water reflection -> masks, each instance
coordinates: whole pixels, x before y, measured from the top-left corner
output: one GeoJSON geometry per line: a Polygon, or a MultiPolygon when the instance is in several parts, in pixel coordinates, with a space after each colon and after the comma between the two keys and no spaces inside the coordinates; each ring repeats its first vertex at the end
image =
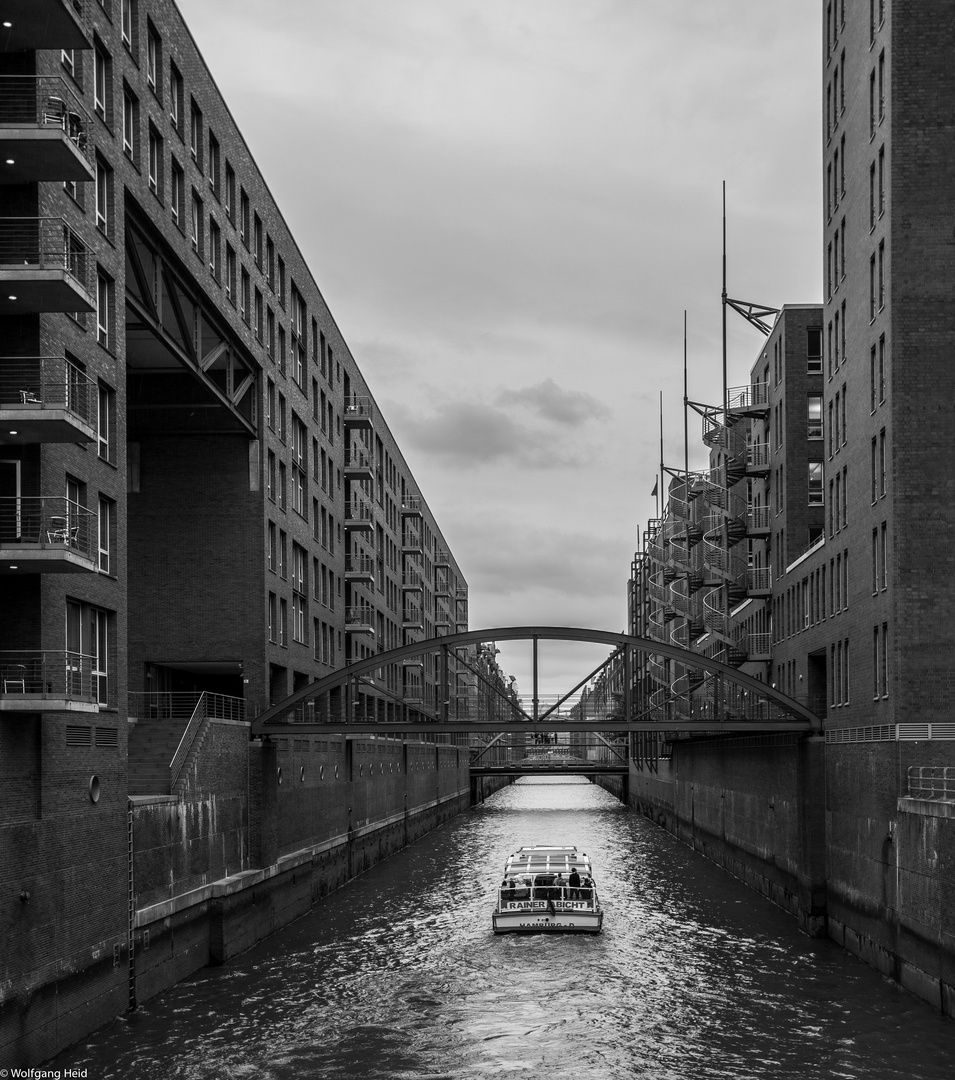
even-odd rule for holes
{"type": "Polygon", "coordinates": [[[955,1026],[830,943],[812,941],[799,934],[792,919],[585,780],[536,778],[522,781],[372,870],[323,902],[311,914],[223,969],[208,969],[59,1059],[57,1064],[88,1068],[90,1078],[374,1078],[481,1078],[507,1075],[585,1080],[636,1076],[653,1080],[809,1080],[933,1080],[955,1076],[955,1026]],[[506,856],[519,845],[574,843],[592,857],[606,915],[602,935],[493,936],[489,916],[506,856]]]}

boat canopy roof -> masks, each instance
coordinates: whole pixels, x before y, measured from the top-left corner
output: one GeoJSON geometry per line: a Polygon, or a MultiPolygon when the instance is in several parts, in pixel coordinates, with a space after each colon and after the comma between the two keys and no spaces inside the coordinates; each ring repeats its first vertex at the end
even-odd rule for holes
{"type": "Polygon", "coordinates": [[[508,858],[505,869],[505,874],[526,874],[568,872],[573,869],[591,874],[591,864],[588,856],[573,846],[552,846],[537,845],[520,848],[508,858]]]}

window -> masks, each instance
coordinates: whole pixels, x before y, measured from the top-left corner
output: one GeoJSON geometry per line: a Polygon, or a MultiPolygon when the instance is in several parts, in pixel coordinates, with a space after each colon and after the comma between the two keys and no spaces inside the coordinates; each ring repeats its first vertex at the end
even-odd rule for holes
{"type": "Polygon", "coordinates": [[[286,299],[285,262],[280,256],[278,259],[278,280],[279,288],[278,292],[280,305],[285,309],[286,299]]]}
{"type": "Polygon", "coordinates": [[[274,243],[271,237],[267,237],[266,242],[266,279],[269,286],[274,292],[275,251],[274,243]]]}
{"type": "Polygon", "coordinates": [[[881,240],[878,250],[878,310],[883,310],[885,303],[885,243],[881,240]]]}
{"type": "Polygon", "coordinates": [[[824,501],[823,496],[823,462],[808,462],[808,504],[812,506],[817,505],[822,506],[824,501]]]}
{"type": "Polygon", "coordinates": [[[147,46],[146,71],[147,83],[155,93],[158,88],[158,73],[161,69],[161,37],[150,22],[147,31],[147,46]]]}
{"type": "Polygon", "coordinates": [[[822,327],[807,329],[807,374],[821,374],[823,369],[822,348],[822,327]]]}
{"type": "Polygon", "coordinates": [[[251,294],[251,286],[250,275],[243,265],[241,272],[241,292],[239,300],[239,313],[241,318],[248,324],[250,320],[251,294]]]}
{"type": "Polygon", "coordinates": [[[227,161],[225,168],[225,207],[226,213],[230,221],[234,223],[235,211],[236,180],[234,171],[227,161]]]}
{"type": "Polygon", "coordinates": [[[111,218],[110,207],[112,196],[112,173],[109,167],[103,159],[96,157],[96,226],[104,235],[109,235],[111,218]]]}
{"type": "Polygon", "coordinates": [[[808,417],[808,431],[807,436],[811,439],[821,439],[823,435],[822,398],[822,394],[810,394],[807,399],[808,417]]]}
{"type": "Polygon", "coordinates": [[[269,641],[275,643],[277,640],[278,617],[277,614],[277,597],[275,593],[269,592],[268,615],[268,619],[269,641]]]}
{"type": "Polygon", "coordinates": [[[887,489],[886,469],[886,431],[884,427],[880,432],[879,437],[878,476],[878,492],[880,497],[884,497],[887,489]]]}
{"type": "Polygon", "coordinates": [[[163,141],[161,136],[150,122],[148,134],[148,186],[158,197],[162,198],[162,180],[161,176],[163,157],[163,141]]]}
{"type": "Polygon", "coordinates": [[[68,72],[71,77],[75,77],[75,57],[73,49],[61,50],[61,63],[64,69],[68,72]]]}
{"type": "Polygon", "coordinates": [[[878,359],[877,382],[878,400],[879,404],[884,403],[886,398],[886,372],[885,361],[886,355],[885,336],[881,334],[878,345],[878,359]]]}
{"type": "Polygon", "coordinates": [[[99,268],[97,274],[97,309],[96,313],[97,325],[97,341],[106,348],[111,348],[112,293],[114,282],[99,268]]]}
{"type": "Polygon", "coordinates": [[[879,582],[879,588],[883,591],[887,589],[888,579],[887,573],[888,561],[887,526],[887,522],[883,521],[880,527],[880,536],[879,540],[881,576],[879,582]]]}
{"type": "Polygon", "coordinates": [[[128,87],[124,85],[123,102],[123,147],[125,155],[134,163],[138,164],[139,150],[138,130],[139,124],[139,101],[128,87]]]}
{"type": "Polygon", "coordinates": [[[268,306],[266,321],[266,344],[268,357],[274,362],[275,354],[275,314],[272,308],[268,306]]]}
{"type": "Polygon", "coordinates": [[[111,540],[114,530],[115,511],[116,505],[114,501],[101,495],[98,504],[98,568],[101,573],[111,574],[111,540]]]}
{"type": "Polygon", "coordinates": [[[266,423],[269,429],[275,431],[275,384],[272,379],[268,379],[265,405],[266,407],[266,423]]]}
{"type": "Polygon", "coordinates": [[[306,550],[293,542],[292,549],[292,612],[293,616],[292,625],[292,638],[296,641],[307,645],[307,622],[308,612],[307,589],[307,555],[306,550]]]}
{"type": "Polygon", "coordinates": [[[66,627],[67,659],[66,670],[67,692],[72,695],[82,695],[86,690],[84,665],[89,664],[90,679],[89,688],[96,703],[109,705],[109,679],[108,666],[109,638],[108,629],[111,618],[111,613],[84,603],[66,601],[66,627]]]}
{"type": "Polygon", "coordinates": [[[111,434],[115,417],[115,392],[101,381],[98,385],[97,412],[97,449],[99,458],[106,461],[112,461],[111,434]]]}
{"type": "Polygon", "coordinates": [[[221,230],[214,218],[210,214],[209,221],[209,268],[214,278],[218,283],[221,279],[220,253],[221,237],[221,230]]]}
{"type": "Polygon", "coordinates": [[[874,321],[876,312],[876,256],[873,254],[870,258],[870,293],[869,314],[870,322],[874,321]]]}
{"type": "Polygon", "coordinates": [[[182,132],[183,100],[183,82],[182,77],[175,65],[170,63],[170,119],[174,127],[181,136],[182,132]]]}
{"type": "Polygon", "coordinates": [[[869,181],[869,224],[870,232],[874,230],[876,219],[876,168],[875,163],[870,164],[869,181]]]}
{"type": "Polygon", "coordinates": [[[254,291],[253,322],[253,328],[256,339],[262,344],[263,338],[263,296],[260,290],[256,287],[254,291]]]}
{"type": "Polygon", "coordinates": [[[250,239],[250,204],[248,195],[244,188],[240,188],[240,213],[239,226],[240,238],[248,249],[250,239]]]}
{"type": "Polygon", "coordinates": [[[236,254],[230,243],[226,243],[226,296],[234,306],[236,303],[236,254]]]}
{"type": "Polygon", "coordinates": [[[210,129],[208,136],[208,169],[209,185],[215,196],[219,199],[220,193],[220,148],[218,140],[210,129]]]}
{"type": "Polygon", "coordinates": [[[307,430],[305,425],[298,417],[293,414],[291,422],[292,448],[292,509],[304,517],[306,516],[307,481],[307,430]]]}
{"type": "Polygon", "coordinates": [[[204,216],[203,204],[197,192],[193,188],[191,203],[190,237],[193,249],[199,256],[203,258],[203,237],[202,232],[204,216]]]}
{"type": "Polygon", "coordinates": [[[287,468],[284,462],[278,462],[278,484],[277,497],[279,508],[284,511],[287,509],[287,468]]]}
{"type": "Polygon", "coordinates": [[[194,99],[191,101],[190,118],[190,151],[193,158],[201,172],[203,166],[201,157],[202,143],[202,113],[194,99]]]}
{"type": "Polygon", "coordinates": [[[278,630],[280,646],[287,646],[287,628],[288,620],[287,601],[284,597],[279,599],[279,626],[278,630]]]}
{"type": "Polygon", "coordinates": [[[870,140],[874,138],[876,123],[876,75],[874,69],[870,74],[869,92],[870,130],[870,140]]]}
{"type": "Polygon", "coordinates": [[[267,457],[266,493],[270,501],[275,502],[276,498],[276,457],[274,452],[269,449],[267,457]]]}
{"type": "Polygon", "coordinates": [[[263,228],[262,221],[256,212],[253,219],[253,253],[256,266],[261,270],[262,266],[263,250],[263,228]]]}
{"type": "Polygon", "coordinates": [[[172,221],[182,230],[183,228],[185,179],[183,170],[178,162],[172,157],[171,164],[171,183],[170,202],[172,221]]]}
{"type": "Polygon", "coordinates": [[[105,121],[109,121],[109,107],[111,80],[111,58],[102,45],[97,41],[93,54],[94,75],[93,82],[94,110],[105,121]]]}
{"type": "Polygon", "coordinates": [[[878,61],[878,121],[881,124],[885,117],[885,55],[884,50],[880,54],[878,61]]]}
{"type": "Polygon", "coordinates": [[[134,0],[121,0],[121,34],[124,45],[132,52],[134,40],[134,0]]]}

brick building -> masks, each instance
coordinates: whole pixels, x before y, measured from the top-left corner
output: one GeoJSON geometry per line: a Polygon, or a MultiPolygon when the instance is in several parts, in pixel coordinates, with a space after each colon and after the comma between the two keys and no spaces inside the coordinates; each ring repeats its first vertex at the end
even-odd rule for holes
{"type": "MultiPolygon", "coordinates": [[[[9,0],[0,27],[0,633],[0,908],[13,948],[3,950],[2,979],[19,990],[56,983],[55,970],[101,969],[111,1012],[122,1011],[124,991],[119,965],[129,919],[127,796],[149,788],[128,761],[128,720],[141,740],[162,695],[208,691],[242,701],[246,717],[355,658],[467,628],[467,584],[173,0],[9,0]]],[[[387,715],[400,700],[425,712],[437,706],[433,657],[388,667],[362,694],[364,711],[387,715]]],[[[455,672],[451,710],[467,710],[469,689],[463,668],[455,672]]],[[[59,1031],[59,1046],[90,1028],[79,1004],[72,1029],[59,1031]]]]}

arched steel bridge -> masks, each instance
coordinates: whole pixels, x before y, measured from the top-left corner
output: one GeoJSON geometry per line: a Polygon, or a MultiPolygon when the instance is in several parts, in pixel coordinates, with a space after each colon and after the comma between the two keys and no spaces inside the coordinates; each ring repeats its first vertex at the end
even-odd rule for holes
{"type": "Polygon", "coordinates": [[[579,731],[607,733],[643,732],[696,734],[783,732],[819,733],[822,720],[802,704],[732,666],[672,644],[611,631],[559,626],[511,626],[476,630],[423,640],[358,660],[298,690],[259,715],[252,723],[252,736],[297,735],[316,733],[374,734],[407,733],[424,730],[429,734],[514,733],[546,739],[546,733],[579,731]],[[531,641],[533,653],[533,690],[530,711],[512,701],[506,717],[487,719],[452,714],[450,685],[453,667],[468,667],[468,647],[491,642],[531,641]],[[707,716],[672,715],[654,708],[638,714],[632,695],[635,656],[642,654],[669,659],[710,679],[713,688],[707,716]],[[606,644],[612,651],[608,658],[549,707],[542,707],[539,683],[539,646],[541,641],[565,641],[606,644]],[[425,654],[438,657],[437,706],[430,709],[388,689],[384,680],[372,678],[377,673],[425,654]],[[586,719],[559,713],[560,706],[613,662],[622,665],[620,707],[615,714],[586,719]],[[368,718],[369,702],[386,704],[380,709],[373,705],[374,717],[368,718]]]}

